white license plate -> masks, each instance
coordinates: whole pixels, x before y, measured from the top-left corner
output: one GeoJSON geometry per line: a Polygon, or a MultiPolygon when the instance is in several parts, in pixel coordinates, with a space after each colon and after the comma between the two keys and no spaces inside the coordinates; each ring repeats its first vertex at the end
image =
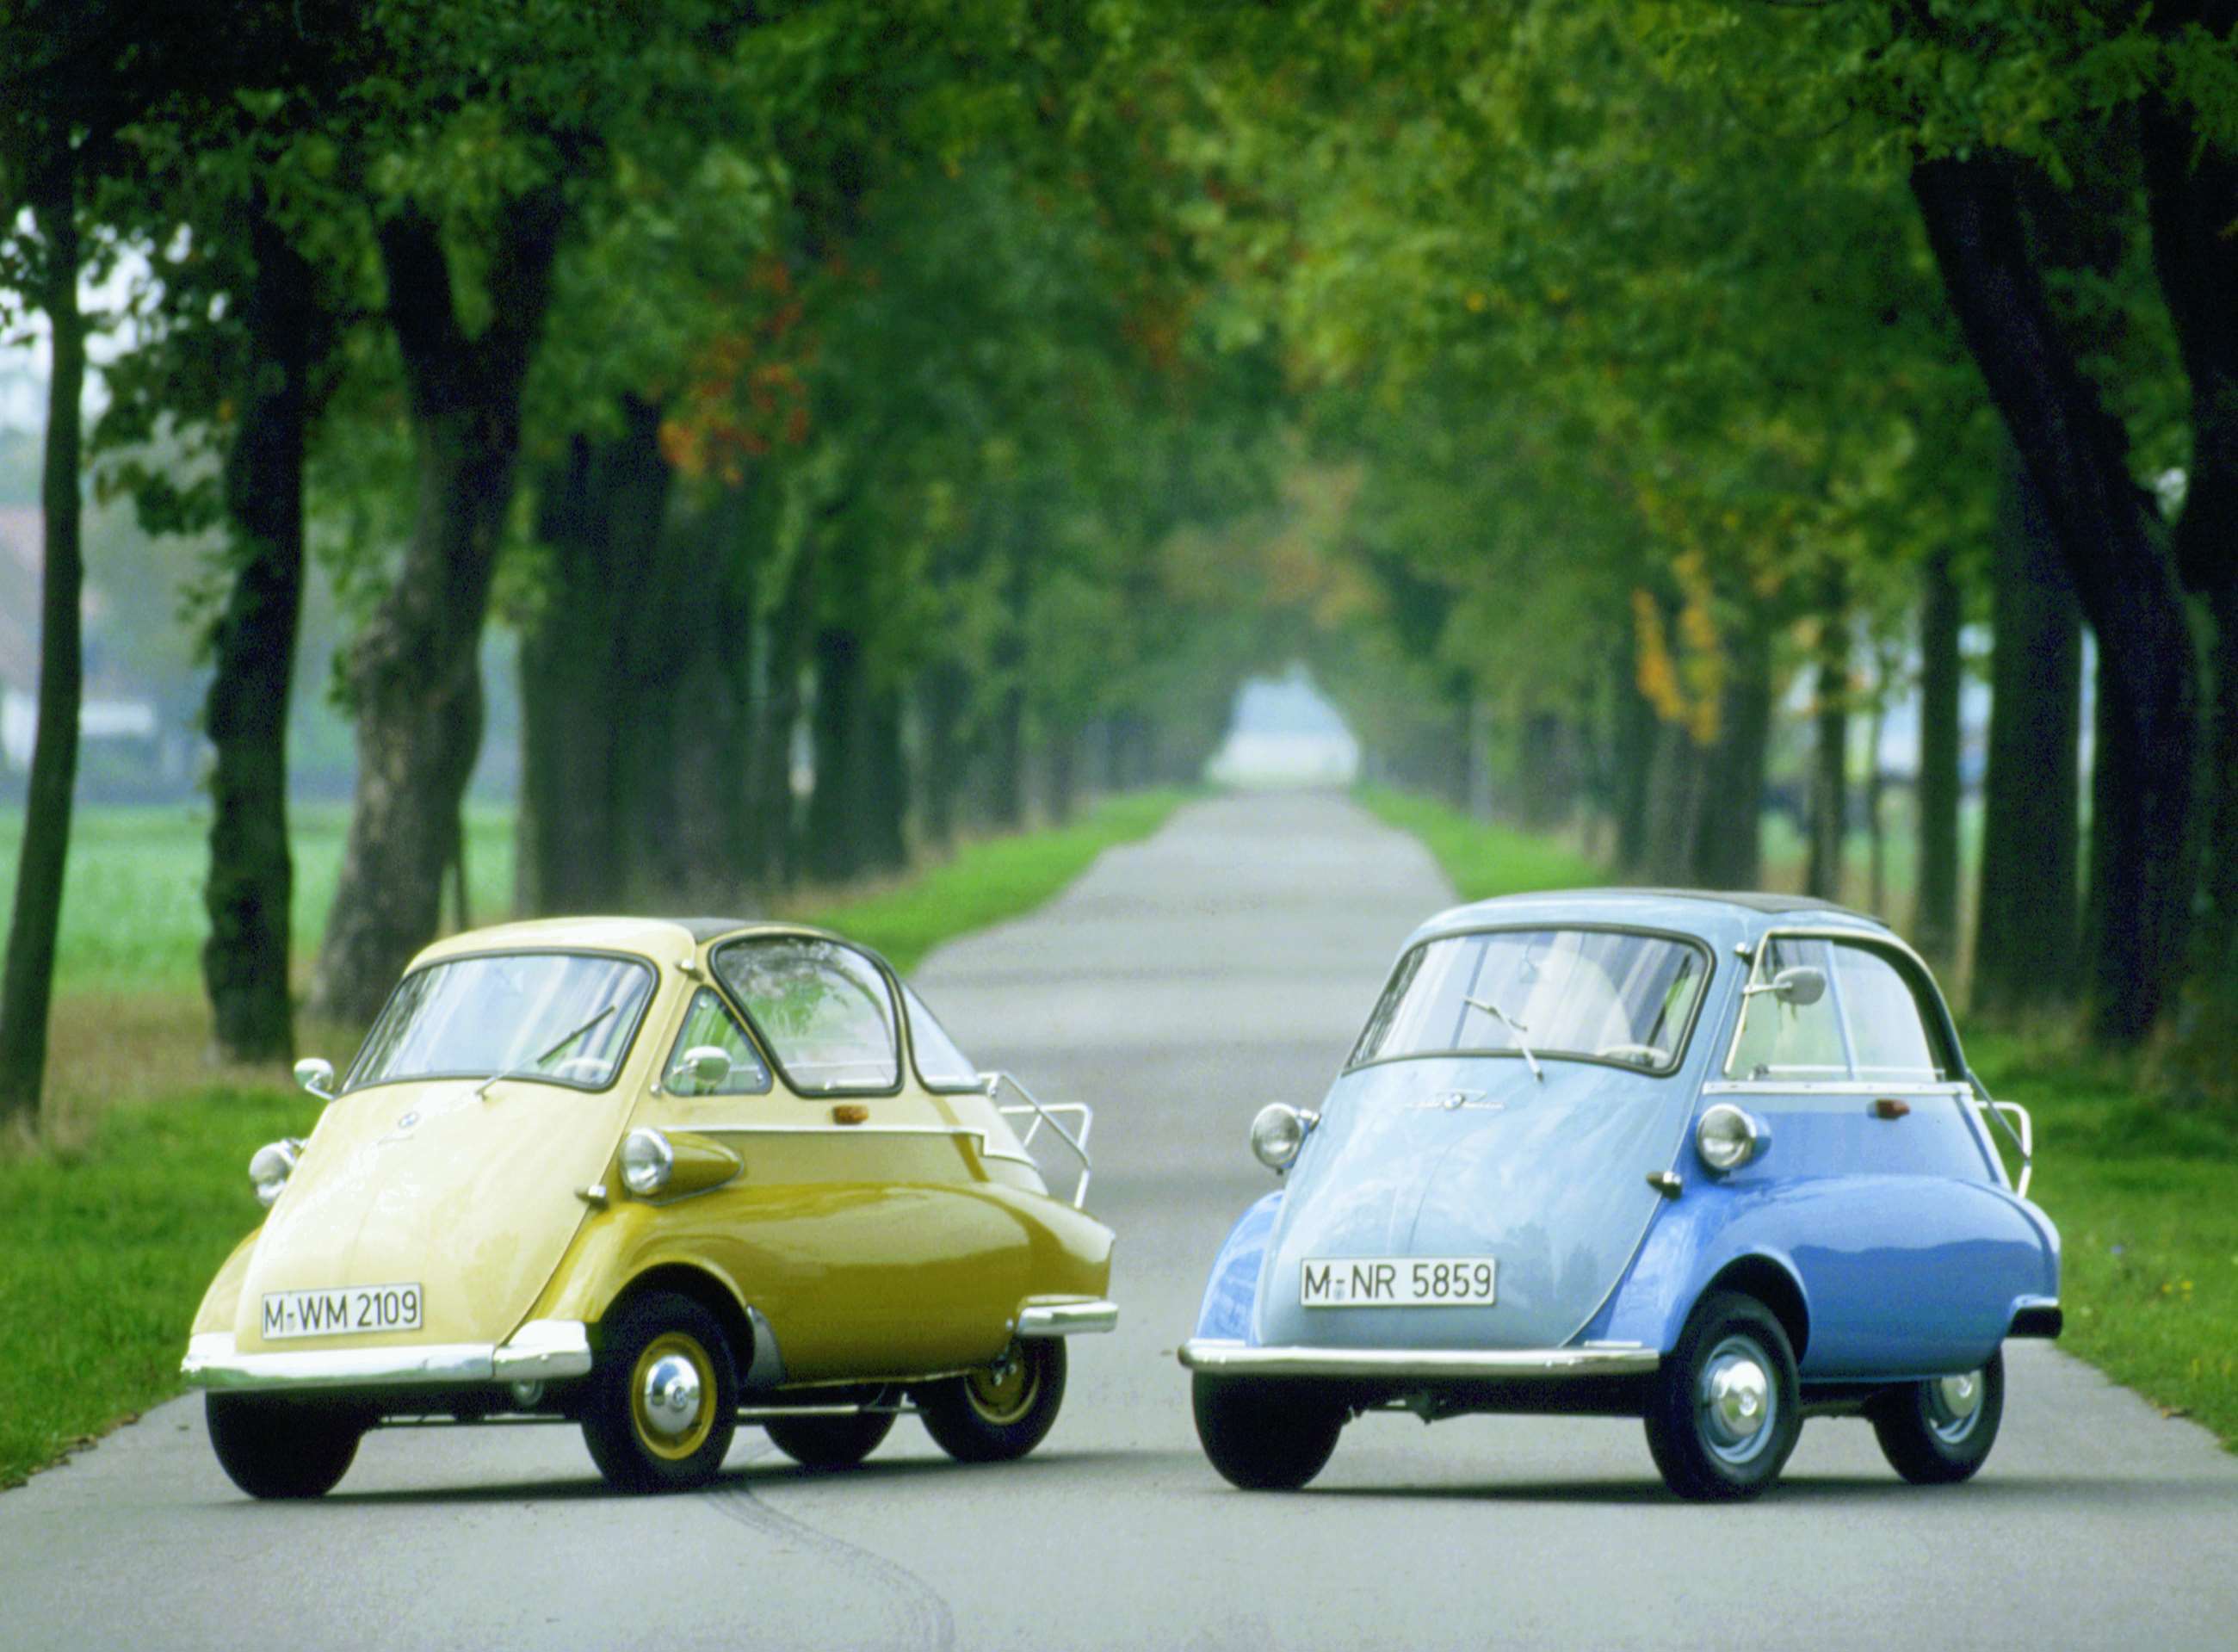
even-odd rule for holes
{"type": "Polygon", "coordinates": [[[1492,1305],[1495,1300],[1496,1263],[1492,1257],[1335,1257],[1305,1259],[1301,1271],[1301,1303],[1303,1307],[1359,1307],[1450,1305],[1492,1305]]]}
{"type": "Polygon", "coordinates": [[[262,1337],[267,1340],[364,1333],[418,1330],[422,1327],[423,1294],[419,1284],[387,1284],[266,1293],[262,1298],[262,1337]]]}

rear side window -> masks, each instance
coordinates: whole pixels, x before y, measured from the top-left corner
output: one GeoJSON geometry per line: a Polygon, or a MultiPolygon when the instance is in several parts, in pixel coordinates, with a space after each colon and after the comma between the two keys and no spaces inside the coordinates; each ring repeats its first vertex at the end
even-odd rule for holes
{"type": "Polygon", "coordinates": [[[1900,971],[1887,958],[1865,947],[1833,945],[1836,983],[1851,1034],[1856,1074],[1858,1079],[1893,1085],[1938,1083],[1945,1075],[1925,1027],[1916,995],[1900,971]]]}
{"type": "Polygon", "coordinates": [[[788,1084],[799,1094],[892,1090],[899,1085],[899,1070],[894,1004],[883,975],[866,956],[843,943],[816,938],[777,936],[737,939],[717,949],[712,960],[717,978],[742,1005],[788,1084]]]}
{"type": "Polygon", "coordinates": [[[1893,960],[1872,947],[1821,939],[1785,937],[1768,940],[1751,984],[1760,986],[1792,965],[1821,971],[1827,985],[1824,994],[1810,1005],[1784,1003],[1770,991],[1753,993],[1744,1003],[1741,1026],[1725,1071],[1731,1079],[1791,1083],[1864,1082],[1891,1085],[1939,1083],[1946,1074],[1911,985],[1893,960]]]}
{"type": "Polygon", "coordinates": [[[904,995],[910,1018],[914,1060],[920,1081],[929,1089],[945,1091],[977,1091],[983,1087],[977,1069],[914,991],[904,985],[904,995]]]}

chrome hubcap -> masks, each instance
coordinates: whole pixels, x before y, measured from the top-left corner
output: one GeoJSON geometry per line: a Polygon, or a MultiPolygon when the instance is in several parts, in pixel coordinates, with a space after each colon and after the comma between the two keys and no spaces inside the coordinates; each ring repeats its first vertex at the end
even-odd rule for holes
{"type": "Polygon", "coordinates": [[[1933,1380],[1925,1385],[1930,1423],[1935,1432],[1946,1442],[1957,1442],[1970,1433],[1979,1416],[1983,1386],[1981,1370],[1933,1380]]]}
{"type": "Polygon", "coordinates": [[[672,1437],[684,1435],[692,1428],[701,1409],[701,1383],[698,1370],[689,1360],[672,1354],[655,1362],[645,1375],[641,1403],[645,1418],[651,1430],[672,1437]]]}
{"type": "Polygon", "coordinates": [[[1697,1403],[1705,1443],[1712,1453],[1727,1463],[1745,1463],[1763,1448],[1777,1407],[1763,1352],[1746,1338],[1732,1337],[1720,1343],[1705,1366],[1697,1403]]]}

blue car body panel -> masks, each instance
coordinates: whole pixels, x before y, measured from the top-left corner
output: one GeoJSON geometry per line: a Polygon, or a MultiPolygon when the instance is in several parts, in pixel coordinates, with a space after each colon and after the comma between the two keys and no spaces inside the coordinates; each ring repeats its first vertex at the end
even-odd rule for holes
{"type": "Polygon", "coordinates": [[[1407,943],[1493,928],[1628,927],[1692,938],[1708,946],[1714,965],[1677,1071],[1660,1076],[1612,1063],[1546,1056],[1542,1082],[1515,1055],[1427,1055],[1368,1063],[1338,1077],[1283,1189],[1253,1205],[1222,1248],[1198,1320],[1197,1337],[1268,1346],[1499,1350],[1630,1343],[1669,1353],[1700,1295],[1735,1269],[1780,1271],[1800,1311],[1799,1370],[1806,1383],[1888,1383],[1979,1367],[2024,1309],[2058,1300],[2058,1235],[2040,1210],[2012,1192],[1976,1105],[1949,1013],[1925,969],[1877,922],[1837,909],[1652,892],[1599,891],[1505,898],[1440,913],[1407,943]],[[1769,934],[1801,930],[1865,942],[1908,978],[1930,1034],[1944,1045],[1963,1081],[1881,1086],[1725,1080],[1753,951],[1769,934]],[[1491,1306],[1303,1308],[1299,1269],[1316,1257],[1495,1257],[1500,1289],[1491,1306]],[[1692,1145],[1701,1112],[1722,1102],[1743,1108],[1763,1133],[1756,1158],[1725,1175],[1711,1171],[1692,1145]],[[1683,1191],[1665,1198],[1648,1181],[1653,1171],[1676,1172],[1683,1191]]]}

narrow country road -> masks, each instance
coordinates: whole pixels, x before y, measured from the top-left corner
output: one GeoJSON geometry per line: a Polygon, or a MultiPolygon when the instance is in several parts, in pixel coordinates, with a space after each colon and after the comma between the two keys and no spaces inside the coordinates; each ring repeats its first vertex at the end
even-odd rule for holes
{"type": "Polygon", "coordinates": [[[1662,1490],[1636,1422],[1368,1417],[1349,1428],[1329,1469],[1301,1496],[1248,1496],[1228,1489],[1198,1453],[1174,1347],[1189,1330],[1205,1270],[1231,1217],[1269,1184],[1245,1148],[1245,1124],[1265,1099],[1317,1100],[1408,928],[1449,897],[1427,854],[1335,797],[1267,793],[1193,804],[1149,842],[1115,851],[1040,913],[942,949],[917,981],[981,1064],[1013,1066],[1043,1095],[1097,1106],[1093,1210],[1118,1231],[1119,1332],[1073,1343],[1072,1390],[1055,1435],[1036,1456],[1012,1468],[955,1468],[907,1420],[863,1470],[824,1476],[798,1470],[743,1429],[722,1484],[701,1496],[632,1500],[606,1492],[570,1428],[376,1433],[337,1492],[315,1505],[255,1504],[232,1490],[202,1441],[200,1401],[175,1403],[0,1502],[0,1644],[10,1649],[222,1646],[1179,1649],[1697,1646],[2229,1648],[2238,1627],[2238,1458],[2040,1343],[2014,1348],[2003,1439],[1976,1483],[1942,1491],[1906,1487],[1884,1465],[1864,1423],[1812,1422],[1778,1490],[1751,1506],[1685,1506],[1662,1490]]]}

